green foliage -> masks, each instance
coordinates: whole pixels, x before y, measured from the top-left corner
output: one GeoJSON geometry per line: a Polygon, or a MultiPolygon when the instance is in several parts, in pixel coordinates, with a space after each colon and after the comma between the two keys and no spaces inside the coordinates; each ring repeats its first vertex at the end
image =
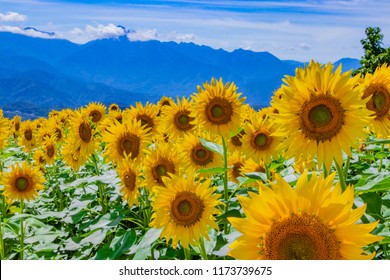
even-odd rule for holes
{"type": "Polygon", "coordinates": [[[385,48],[382,41],[384,37],[379,27],[369,27],[365,29],[366,38],[361,40],[361,42],[364,52],[365,52],[360,61],[361,67],[352,73],[355,75],[360,73],[364,75],[367,73],[374,73],[375,69],[385,63],[390,64],[390,48],[385,48]]]}

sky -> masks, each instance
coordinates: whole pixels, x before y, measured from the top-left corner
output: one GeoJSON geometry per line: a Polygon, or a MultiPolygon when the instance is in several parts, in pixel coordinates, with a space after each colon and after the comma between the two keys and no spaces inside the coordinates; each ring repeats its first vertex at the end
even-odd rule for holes
{"type": "Polygon", "coordinates": [[[170,0],[166,1],[158,0],[153,1],[149,0],[120,1],[110,0],[72,0],[68,1],[52,0],[0,0],[0,31],[8,31],[37,37],[66,39],[81,44],[96,39],[117,37],[124,34],[131,40],[151,40],[185,42],[191,42],[201,45],[206,45],[216,49],[220,48],[230,51],[240,48],[255,51],[267,51],[281,59],[306,62],[312,60],[323,63],[334,62],[343,57],[361,58],[363,52],[360,40],[365,37],[365,27],[380,27],[384,36],[384,47],[390,47],[390,1],[386,0],[373,1],[369,0],[296,0],[281,1],[215,0],[170,0]],[[120,25],[133,32],[126,34],[120,25]],[[43,33],[38,31],[54,32],[54,34],[43,33]],[[26,31],[26,27],[35,27],[26,31]]]}

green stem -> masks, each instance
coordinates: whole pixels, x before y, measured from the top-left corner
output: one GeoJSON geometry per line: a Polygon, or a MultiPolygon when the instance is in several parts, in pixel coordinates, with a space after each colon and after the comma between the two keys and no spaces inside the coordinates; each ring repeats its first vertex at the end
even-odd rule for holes
{"type": "Polygon", "coordinates": [[[352,159],[348,156],[346,160],[344,169],[343,174],[346,181],[347,176],[348,178],[348,174],[350,163],[350,159],[352,159]]]}
{"type": "Polygon", "coordinates": [[[337,162],[338,161],[334,161],[335,163],[336,169],[339,177],[340,185],[343,193],[345,191],[347,187],[343,171],[342,169],[337,162]]]}
{"type": "Polygon", "coordinates": [[[191,260],[191,256],[190,249],[183,248],[185,257],[185,260],[191,260]]]}
{"type": "MultiPolygon", "coordinates": [[[[1,260],[5,260],[5,253],[3,237],[3,216],[1,216],[0,223],[0,258],[1,260]]],[[[2,202],[5,203],[4,201],[2,202]]],[[[4,200],[4,196],[3,199],[4,200]]]]}
{"type": "Polygon", "coordinates": [[[204,243],[204,239],[201,235],[200,240],[199,247],[201,256],[202,258],[202,260],[208,260],[207,254],[204,243]]]}
{"type": "MultiPolygon", "coordinates": [[[[224,173],[223,179],[224,189],[224,196],[223,196],[225,204],[224,207],[224,213],[225,215],[228,211],[228,165],[227,148],[227,144],[224,138],[225,137],[222,137],[223,149],[223,155],[224,173]]],[[[229,233],[229,229],[227,221],[224,225],[224,233],[227,234],[229,233]]]]}
{"type": "MultiPolygon", "coordinates": [[[[22,260],[24,259],[24,219],[25,218],[21,217],[20,222],[20,252],[19,259],[22,260]]],[[[23,214],[24,206],[24,202],[23,199],[20,203],[21,213],[22,216],[23,214]]]]}
{"type": "Polygon", "coordinates": [[[100,176],[101,174],[100,170],[98,166],[98,156],[94,153],[93,152],[92,156],[95,169],[95,171],[96,175],[100,176]]]}
{"type": "MultiPolygon", "coordinates": [[[[378,172],[381,172],[382,171],[383,157],[384,156],[381,156],[379,165],[378,172]]],[[[384,144],[382,144],[381,147],[381,151],[383,154],[384,148],[384,144]]]]}
{"type": "Polygon", "coordinates": [[[327,178],[328,176],[328,171],[326,167],[325,163],[323,163],[323,170],[324,178],[327,178]]]}

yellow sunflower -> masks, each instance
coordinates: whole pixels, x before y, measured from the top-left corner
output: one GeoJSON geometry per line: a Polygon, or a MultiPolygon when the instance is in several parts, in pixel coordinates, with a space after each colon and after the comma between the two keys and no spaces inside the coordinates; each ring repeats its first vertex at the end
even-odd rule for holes
{"type": "Polygon", "coordinates": [[[53,134],[50,138],[48,137],[47,136],[41,145],[41,146],[44,153],[45,161],[48,165],[53,165],[57,156],[58,151],[57,150],[56,143],[56,139],[57,139],[55,134],[53,134]]]}
{"type": "Polygon", "coordinates": [[[26,162],[22,162],[21,164],[17,163],[11,166],[11,171],[3,173],[4,196],[13,201],[22,201],[27,200],[27,201],[35,199],[36,196],[38,196],[38,191],[44,189],[43,183],[45,182],[44,178],[42,174],[37,168],[30,165],[26,162]]]}
{"type": "Polygon", "coordinates": [[[67,140],[63,146],[61,152],[62,158],[65,164],[73,169],[73,170],[78,171],[86,162],[88,158],[89,157],[85,154],[81,153],[81,147],[76,145],[78,145],[76,140],[72,137],[68,137],[67,140]]]}
{"type": "Polygon", "coordinates": [[[31,120],[27,120],[21,123],[20,132],[20,143],[23,147],[24,151],[29,152],[36,147],[36,141],[35,132],[36,134],[34,122],[31,121],[31,120]]]}
{"type": "Polygon", "coordinates": [[[12,128],[11,131],[13,135],[14,139],[18,139],[20,126],[21,126],[22,119],[21,116],[17,115],[12,118],[11,123],[12,128]]]}
{"type": "Polygon", "coordinates": [[[207,131],[227,138],[230,137],[230,133],[235,131],[239,128],[241,121],[241,113],[242,105],[245,99],[246,98],[240,98],[241,93],[237,93],[237,86],[233,83],[223,83],[222,78],[219,81],[213,78],[210,84],[207,82],[203,84],[204,89],[198,85],[198,93],[192,96],[193,103],[191,116],[195,118],[194,124],[199,125],[201,130],[202,129],[207,131]]]}
{"type": "Polygon", "coordinates": [[[114,103],[110,105],[108,110],[109,112],[110,113],[115,112],[119,112],[120,110],[120,108],[118,104],[114,103]]]}
{"type": "Polygon", "coordinates": [[[176,148],[171,144],[164,142],[157,142],[154,149],[146,151],[147,154],[144,160],[144,172],[145,184],[147,188],[152,189],[152,187],[156,185],[161,186],[165,186],[162,179],[165,177],[170,177],[172,173],[178,175],[179,169],[179,161],[178,152],[176,148]]]}
{"type": "Polygon", "coordinates": [[[351,147],[355,147],[358,143],[357,138],[364,138],[363,128],[368,124],[370,112],[366,109],[365,102],[361,97],[358,89],[354,86],[358,77],[350,78],[351,72],[341,73],[341,65],[334,71],[331,63],[324,66],[312,61],[306,69],[298,68],[295,77],[285,79],[286,86],[282,87],[283,99],[273,99],[272,106],[280,112],[272,116],[287,136],[286,143],[289,155],[298,159],[302,154],[304,158],[313,158],[316,154],[319,167],[323,163],[328,170],[331,166],[333,159],[340,165],[342,164],[342,151],[351,156],[351,147]]]}
{"type": "Polygon", "coordinates": [[[45,171],[45,165],[46,163],[45,154],[42,149],[36,149],[33,153],[33,165],[39,168],[40,171],[44,173],[45,171]]]}
{"type": "Polygon", "coordinates": [[[93,124],[94,123],[96,125],[100,123],[104,118],[106,114],[106,108],[103,104],[94,102],[90,102],[83,110],[83,114],[84,114],[89,117],[93,124]]]}
{"type": "Polygon", "coordinates": [[[269,163],[272,158],[277,158],[282,150],[281,144],[284,139],[283,135],[280,131],[278,126],[273,121],[268,118],[263,119],[257,114],[252,117],[251,123],[245,123],[244,129],[245,133],[242,137],[241,141],[242,143],[242,150],[247,156],[252,158],[256,161],[263,161],[269,163]]]}
{"type": "Polygon", "coordinates": [[[366,74],[362,83],[360,87],[363,92],[362,98],[366,100],[368,97],[368,102],[366,103],[366,107],[375,118],[369,123],[372,125],[374,131],[378,134],[379,137],[387,137],[390,133],[390,66],[385,64],[377,68],[373,74],[366,74]]]}
{"type": "Polygon", "coordinates": [[[131,106],[129,110],[126,110],[126,114],[125,115],[126,119],[135,119],[140,122],[141,122],[142,127],[149,133],[153,135],[157,132],[158,121],[157,116],[159,110],[158,109],[157,105],[147,102],[143,107],[142,103],[138,102],[137,101],[136,106],[137,107],[131,106]]]}
{"type": "Polygon", "coordinates": [[[8,119],[4,118],[3,113],[3,112],[0,108],[0,150],[5,146],[7,139],[9,135],[9,128],[8,119]]]}
{"type": "Polygon", "coordinates": [[[134,160],[143,155],[143,151],[147,148],[147,145],[151,142],[150,137],[147,130],[143,127],[140,121],[129,120],[120,124],[117,120],[113,124],[106,128],[106,130],[103,134],[102,141],[107,143],[106,148],[105,154],[109,161],[118,163],[122,161],[126,156],[130,156],[131,159],[134,160]]]}
{"type": "Polygon", "coordinates": [[[169,140],[174,140],[181,137],[185,134],[193,131],[195,126],[191,123],[194,121],[194,118],[190,116],[191,111],[189,101],[183,96],[181,101],[177,97],[177,104],[173,102],[170,103],[170,106],[164,106],[161,113],[160,118],[159,131],[161,134],[166,133],[169,135],[169,140]]]}
{"type": "MultiPolygon", "coordinates": [[[[181,140],[177,142],[176,146],[178,151],[180,151],[179,156],[182,168],[189,173],[194,173],[201,169],[206,169],[216,167],[221,167],[223,164],[223,160],[221,155],[215,152],[208,150],[201,142],[200,137],[209,141],[219,144],[221,144],[217,136],[213,136],[209,133],[200,133],[198,134],[188,134],[184,136],[181,140]]],[[[204,174],[205,175],[211,175],[209,174],[204,174]]]]}
{"type": "Polygon", "coordinates": [[[136,163],[127,157],[126,157],[121,164],[117,166],[117,173],[121,181],[121,191],[123,200],[127,201],[128,205],[131,207],[139,204],[138,199],[140,194],[139,190],[143,185],[143,181],[140,177],[141,173],[141,165],[136,163]]]}
{"type": "Polygon", "coordinates": [[[170,97],[166,96],[162,96],[158,102],[157,101],[157,105],[160,110],[162,109],[166,106],[171,106],[174,102],[174,100],[170,97]]]}
{"type": "Polygon", "coordinates": [[[228,178],[237,183],[239,183],[239,182],[236,177],[243,177],[242,168],[244,166],[245,162],[245,155],[243,155],[240,151],[236,150],[231,153],[228,157],[228,166],[231,167],[229,170],[228,178]]]}
{"type": "MultiPolygon", "coordinates": [[[[71,121],[71,136],[70,138],[74,144],[74,149],[80,149],[79,153],[84,157],[89,157],[93,153],[94,153],[97,147],[97,144],[94,138],[95,131],[92,126],[88,117],[84,114],[78,111],[75,111],[72,116],[71,121]]],[[[71,140],[67,140],[68,142],[71,140]]]]}
{"type": "Polygon", "coordinates": [[[194,245],[202,236],[209,240],[208,232],[210,227],[219,230],[214,215],[221,213],[217,208],[221,203],[219,200],[220,195],[214,193],[216,188],[210,187],[211,181],[206,179],[204,182],[194,181],[193,173],[186,176],[180,176],[162,177],[166,187],[154,187],[154,195],[152,199],[152,206],[155,211],[152,216],[152,220],[150,226],[157,228],[163,228],[160,237],[165,237],[167,243],[172,239],[172,245],[175,249],[179,242],[185,248],[189,249],[189,244],[194,245]]]}
{"type": "Polygon", "coordinates": [[[298,179],[295,190],[277,174],[275,183],[270,184],[272,188],[262,185],[259,194],[250,193],[250,197],[239,197],[240,203],[247,218],[229,218],[229,220],[236,229],[243,234],[230,245],[231,250],[229,255],[237,259],[322,259],[372,259],[376,253],[366,255],[361,248],[383,238],[369,234],[379,223],[360,224],[356,223],[365,212],[366,205],[356,209],[352,209],[354,201],[354,189],[351,185],[342,193],[339,182],[333,187],[335,172],[325,179],[312,173],[310,181],[306,172],[298,179]]]}

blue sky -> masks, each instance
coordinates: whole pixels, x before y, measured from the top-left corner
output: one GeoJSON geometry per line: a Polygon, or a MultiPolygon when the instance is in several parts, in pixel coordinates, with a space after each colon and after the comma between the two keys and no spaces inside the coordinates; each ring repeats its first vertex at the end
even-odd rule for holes
{"type": "Polygon", "coordinates": [[[123,35],[123,30],[116,25],[120,25],[135,31],[127,36],[132,40],[145,40],[154,39],[162,41],[192,42],[230,51],[240,48],[256,51],[267,51],[282,59],[289,59],[303,61],[315,60],[324,63],[329,61],[333,62],[343,57],[361,58],[363,52],[360,41],[365,35],[364,31],[367,26],[378,26],[383,30],[385,47],[389,47],[390,37],[390,1],[386,0],[373,1],[367,0],[340,0],[248,1],[243,0],[237,1],[228,0],[146,1],[141,0],[129,1],[79,0],[62,1],[56,0],[0,0],[0,30],[26,34],[31,36],[48,37],[48,35],[31,30],[22,30],[29,25],[43,31],[55,32],[55,37],[67,39],[77,43],[83,43],[96,39],[123,35]]]}

